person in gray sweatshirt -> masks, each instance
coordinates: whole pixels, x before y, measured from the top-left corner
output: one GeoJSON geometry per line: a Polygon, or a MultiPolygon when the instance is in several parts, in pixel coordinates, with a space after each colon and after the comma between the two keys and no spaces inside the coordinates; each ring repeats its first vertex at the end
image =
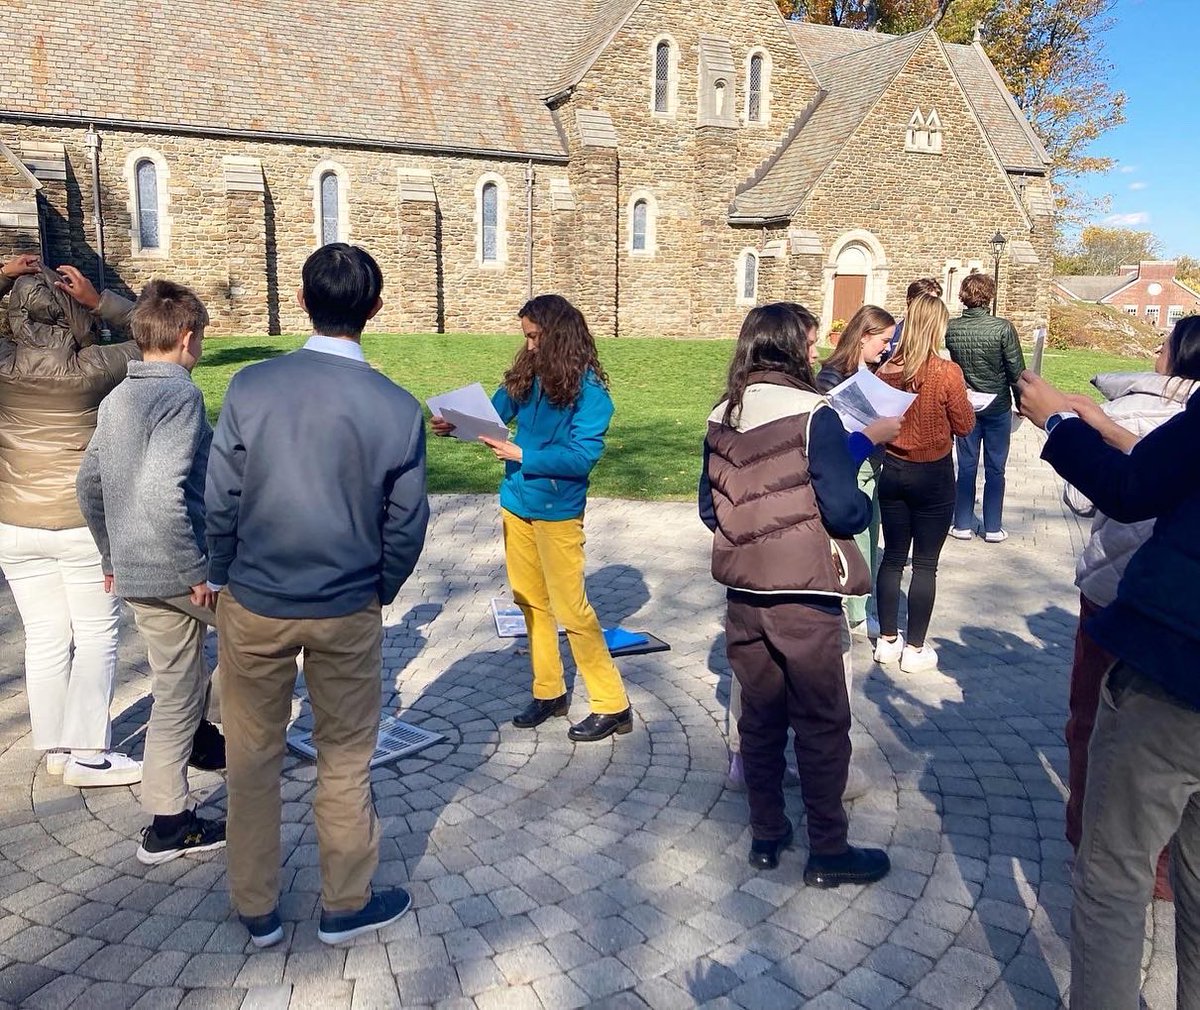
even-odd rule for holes
{"type": "Polygon", "coordinates": [[[100,550],[106,589],[127,601],[147,648],[154,701],[146,734],[141,799],[152,819],[136,855],[143,864],[156,865],[189,853],[211,850],[225,845],[225,821],[198,817],[189,804],[188,763],[215,770],[224,767],[224,741],[214,725],[203,718],[212,687],[203,649],[207,627],[214,624],[215,595],[206,585],[204,485],[212,430],[207,420],[202,393],[189,376],[200,357],[208,313],[194,292],[168,280],[148,282],[133,308],[130,325],[144,360],[130,362],[127,376],[100,405],[97,425],[77,475],[79,506],[100,550]]]}

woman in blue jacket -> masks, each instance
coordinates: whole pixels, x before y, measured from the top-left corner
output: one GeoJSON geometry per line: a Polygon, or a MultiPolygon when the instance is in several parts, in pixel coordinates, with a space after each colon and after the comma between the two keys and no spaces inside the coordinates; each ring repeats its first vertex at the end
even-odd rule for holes
{"type": "MultiPolygon", "coordinates": [[[[622,680],[610,655],[598,619],[587,598],[584,581],[584,515],[589,474],[602,455],[613,406],[595,343],[582,314],[564,297],[551,294],[532,298],[519,311],[525,342],[491,401],[504,422],[518,422],[513,441],[482,439],[505,465],[500,498],[507,571],[514,598],[526,618],[533,672],[532,703],[512,720],[518,728],[532,728],[555,716],[567,716],[569,704],[558,641],[558,626],[564,627],[575,663],[590,696],[591,714],[568,731],[572,741],[595,741],[632,731],[632,713],[622,680]]],[[[448,434],[452,427],[436,417],[431,424],[436,434],[448,434]]]]}

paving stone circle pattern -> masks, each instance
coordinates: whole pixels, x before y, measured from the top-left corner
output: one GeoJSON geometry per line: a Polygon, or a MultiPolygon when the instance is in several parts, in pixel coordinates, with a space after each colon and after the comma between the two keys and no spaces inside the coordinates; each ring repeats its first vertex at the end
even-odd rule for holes
{"type": "MultiPolygon", "coordinates": [[[[1070,850],[1063,836],[1067,678],[1077,611],[1072,569],[1086,529],[1062,514],[1059,481],[1037,458],[1042,436],[1025,424],[1013,439],[1004,545],[947,542],[932,632],[942,670],[914,677],[873,665],[866,642],[855,645],[854,752],[874,787],[851,807],[851,840],[886,846],[895,869],[875,887],[804,888],[802,842],[769,874],[748,868],[745,796],[727,789],[725,734],[729,678],[722,638],[723,593],[708,577],[709,538],[690,503],[591,502],[587,513],[589,593],[603,621],[658,633],[672,652],[621,660],[636,715],[635,733],[588,746],[569,743],[564,719],[519,732],[508,721],[529,695],[528,657],[517,642],[495,638],[488,600],[506,594],[496,502],[491,496],[438,496],[424,560],[394,605],[385,611],[384,709],[446,735],[446,741],[372,774],[384,836],[377,882],[409,887],[416,910],[382,933],[333,949],[316,940],[319,885],[312,807],[315,767],[290,754],[284,772],[284,943],[257,953],[229,908],[222,852],[145,868],[133,857],[144,818],[135,787],[80,792],[49,776],[29,745],[20,624],[5,586],[0,622],[0,1007],[63,1008],[468,1008],[677,1007],[814,1008],[1052,1008],[1062,1004],[1069,974],[1070,850]]],[[[114,736],[138,756],[150,703],[144,651],[128,621],[123,629],[114,736]]],[[[1151,1008],[1174,1007],[1173,907],[1159,902],[1147,918],[1146,999],[1151,1008]]],[[[225,809],[223,777],[193,771],[194,792],[209,814],[225,809]]],[[[800,824],[799,790],[791,788],[788,811],[800,824]]],[[[581,684],[571,717],[588,710],[581,684]]]]}

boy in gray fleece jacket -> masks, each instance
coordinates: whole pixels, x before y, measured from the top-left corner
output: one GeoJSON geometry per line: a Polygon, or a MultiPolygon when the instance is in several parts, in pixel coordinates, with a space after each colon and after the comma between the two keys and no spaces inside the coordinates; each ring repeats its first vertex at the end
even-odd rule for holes
{"type": "Polygon", "coordinates": [[[193,291],[169,281],[155,280],[146,285],[133,309],[129,323],[144,360],[131,362],[127,377],[101,403],[96,428],[77,476],[79,505],[100,550],[106,589],[127,600],[147,648],[154,700],[146,736],[141,801],[154,820],[146,829],[136,857],[147,865],[159,864],[189,852],[207,851],[225,845],[225,822],[200,818],[188,805],[188,762],[209,769],[224,768],[224,741],[214,726],[202,718],[211,686],[202,648],[207,626],[214,624],[215,595],[206,586],[204,485],[212,430],[206,418],[202,394],[189,375],[199,359],[208,313],[193,291]]]}

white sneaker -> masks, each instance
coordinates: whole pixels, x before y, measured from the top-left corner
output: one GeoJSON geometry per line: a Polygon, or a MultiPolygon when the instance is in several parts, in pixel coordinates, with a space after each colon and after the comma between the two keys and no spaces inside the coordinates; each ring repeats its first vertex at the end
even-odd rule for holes
{"type": "Polygon", "coordinates": [[[65,785],[79,788],[125,786],[140,783],[142,776],[142,764],[137,761],[117,752],[105,752],[99,754],[83,756],[72,756],[63,773],[63,780],[65,785]]]}
{"type": "Polygon", "coordinates": [[[49,775],[60,777],[64,774],[65,768],[71,757],[70,753],[66,751],[46,751],[45,756],[46,771],[49,775]]]}
{"type": "Polygon", "coordinates": [[[986,543],[1001,543],[1005,541],[1010,537],[1006,530],[1002,529],[995,532],[987,532],[983,535],[986,543]]]}
{"type": "Polygon", "coordinates": [[[906,673],[918,673],[936,669],[938,660],[936,651],[930,646],[927,645],[918,649],[907,645],[903,650],[900,662],[900,669],[906,673]]]}
{"type": "Polygon", "coordinates": [[[971,529],[964,529],[955,527],[951,527],[949,531],[949,536],[955,539],[963,541],[969,541],[973,539],[975,535],[975,530],[971,529]]]}
{"type": "Polygon", "coordinates": [[[894,641],[889,641],[881,636],[877,639],[874,655],[875,662],[879,664],[884,665],[897,662],[901,657],[905,649],[903,636],[898,634],[894,641]]]}

